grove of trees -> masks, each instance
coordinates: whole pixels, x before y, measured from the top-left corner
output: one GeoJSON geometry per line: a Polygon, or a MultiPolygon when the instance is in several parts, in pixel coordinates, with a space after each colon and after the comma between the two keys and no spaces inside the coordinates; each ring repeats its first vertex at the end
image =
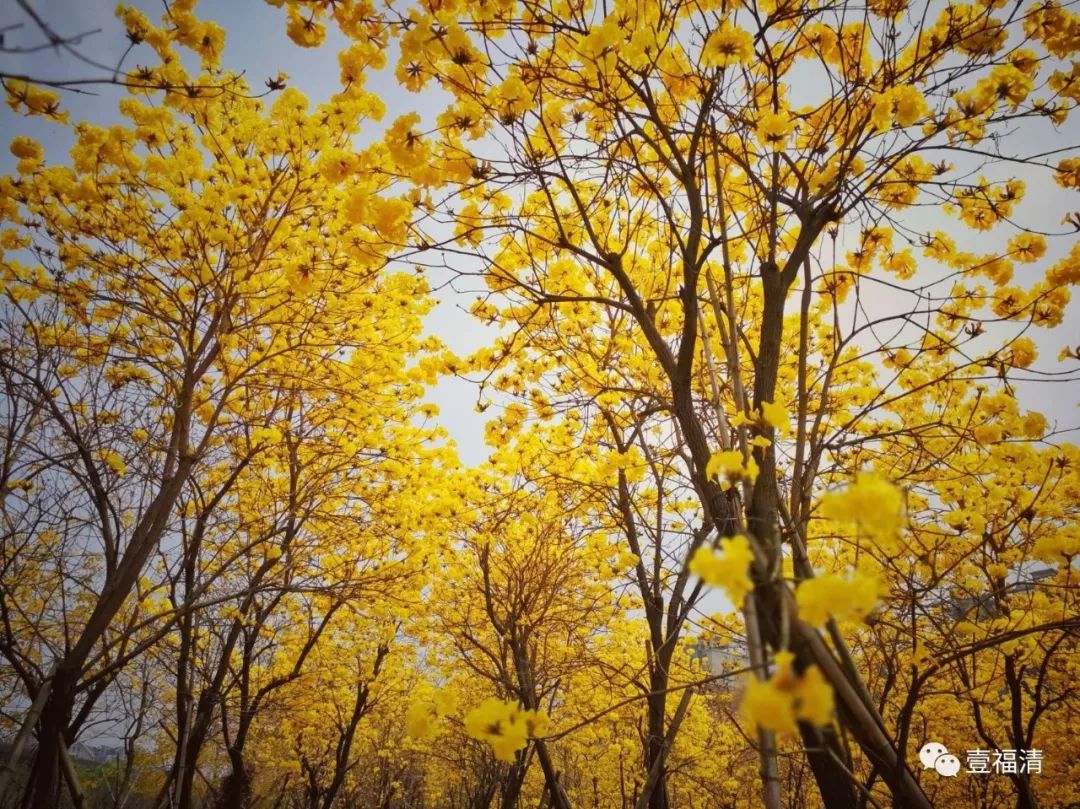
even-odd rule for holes
{"type": "Polygon", "coordinates": [[[1080,382],[1080,332],[1069,289],[1080,282],[1080,129],[1080,15],[1060,0],[867,0],[271,0],[250,10],[310,56],[337,48],[341,82],[325,99],[304,96],[305,76],[274,75],[260,88],[233,62],[212,1],[170,0],[116,9],[133,63],[87,59],[93,35],[61,36],[62,11],[18,0],[30,30],[7,26],[0,50],[11,168],[0,182],[0,808],[209,809],[808,809],[1080,806],[1080,447],[1070,441],[1080,382]],[[452,406],[484,413],[483,435],[463,430],[431,401],[446,379],[472,394],[452,406]],[[458,351],[438,301],[466,308],[488,339],[478,350],[458,351]],[[79,56],[74,73],[9,70],[10,57],[49,49],[79,56]],[[75,120],[68,102],[91,90],[118,103],[95,120],[75,120]],[[91,743],[114,751],[107,763],[79,755],[91,743]],[[925,745],[960,759],[954,775],[925,745]]]}

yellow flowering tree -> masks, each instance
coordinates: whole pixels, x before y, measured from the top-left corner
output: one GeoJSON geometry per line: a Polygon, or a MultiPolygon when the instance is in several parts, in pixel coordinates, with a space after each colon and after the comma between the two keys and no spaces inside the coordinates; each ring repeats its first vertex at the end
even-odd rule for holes
{"type": "Polygon", "coordinates": [[[536,758],[551,805],[568,809],[568,779],[574,776],[558,766],[555,747],[546,742],[549,714],[556,715],[568,698],[567,689],[582,669],[596,666],[593,644],[612,614],[615,602],[604,574],[614,552],[602,533],[577,516],[589,513],[584,491],[545,479],[545,470],[529,462],[527,437],[493,457],[492,469],[483,477],[462,483],[463,507],[428,597],[439,608],[431,612],[422,636],[446,673],[462,666],[486,683],[490,696],[463,716],[466,734],[489,743],[496,759],[511,764],[501,791],[503,805],[511,805],[526,783],[532,759],[536,758]]]}
{"type": "Polygon", "coordinates": [[[1077,803],[1077,558],[1080,554],[1080,455],[1042,381],[1075,382],[1080,348],[1059,344],[1080,262],[1069,195],[1080,188],[1080,156],[1071,140],[1080,17],[1054,0],[955,3],[668,0],[274,0],[261,12],[301,49],[337,40],[341,91],[314,105],[280,75],[267,81],[268,101],[220,63],[226,31],[176,0],[157,24],[134,6],[116,10],[140,66],[109,78],[126,92],[113,125],[70,121],[61,78],[44,87],[22,73],[0,72],[10,114],[34,118],[9,141],[13,174],[0,180],[0,698],[14,747],[0,776],[0,799],[39,809],[128,793],[159,807],[676,809],[683,806],[1036,808],[1077,803]],[[474,382],[489,458],[466,469],[423,390],[447,374],[474,382]],[[461,358],[440,346],[429,288],[453,288],[490,340],[461,358]],[[949,777],[919,759],[926,741],[952,750],[1015,751],[1025,766],[949,777]],[[73,746],[120,717],[124,761],[90,773],[73,761],[73,746]],[[376,96],[365,82],[376,71],[418,96],[376,96]],[[32,127],[50,127],[73,148],[60,159],[32,127]]]}
{"type": "MultiPolygon", "coordinates": [[[[34,143],[16,137],[17,174],[0,179],[4,347],[0,367],[16,429],[5,432],[4,542],[5,688],[33,703],[20,724],[18,749],[32,730],[37,749],[24,803],[36,807],[57,806],[68,749],[92,718],[116,673],[174,629],[206,637],[199,605],[232,599],[232,627],[257,633],[266,627],[249,619],[270,609],[258,587],[323,587],[357,580],[356,570],[403,551],[390,543],[415,536],[424,520],[406,526],[390,502],[405,496],[434,461],[421,458],[433,431],[411,423],[424,387],[408,363],[424,346],[419,333],[427,288],[414,275],[384,271],[385,259],[412,208],[387,195],[355,151],[344,170],[330,157],[350,144],[363,119],[380,116],[382,103],[358,84],[314,108],[296,90],[285,90],[268,106],[241,93],[182,93],[135,89],[119,103],[124,122],[105,128],[39,109],[37,90],[7,86],[12,107],[56,117],[73,139],[69,162],[52,163],[34,143]],[[346,525],[357,542],[349,562],[310,572],[320,561],[306,524],[327,541],[346,525]],[[294,543],[305,552],[298,563],[289,557],[294,543]]],[[[119,10],[128,26],[138,23],[159,63],[148,70],[171,86],[196,86],[225,77],[212,53],[199,49],[202,71],[188,75],[182,55],[192,51],[190,5],[177,4],[160,27],[130,9],[119,10]]],[[[281,641],[294,650],[305,648],[302,634],[281,641]]],[[[315,616],[327,608],[315,595],[308,606],[315,616]]]]}
{"type": "MultiPolygon", "coordinates": [[[[908,765],[905,736],[886,723],[839,625],[865,613],[892,585],[875,557],[896,554],[895,567],[907,562],[906,517],[888,480],[921,486],[920,466],[889,464],[892,435],[928,441],[953,388],[990,373],[1008,395],[1008,375],[1034,359],[1033,344],[1020,332],[1061,323],[1075,269],[1071,258],[1011,285],[1014,265],[1040,262],[1048,248],[1045,236],[1017,226],[1026,184],[1000,160],[1070,187],[1072,159],[1049,163],[1012,132],[1050,132],[1064,124],[1077,100],[1069,60],[1075,46],[1076,16],[1056,4],[1033,3],[1011,11],[994,3],[946,7],[876,2],[864,9],[781,2],[730,5],[680,2],[466,4],[452,1],[391,8],[382,19],[401,35],[397,76],[411,89],[437,83],[453,100],[431,126],[403,118],[387,144],[402,180],[456,192],[443,217],[457,239],[446,247],[483,258],[486,286],[473,312],[513,334],[475,358],[474,369],[546,420],[579,408],[583,446],[596,447],[594,420],[606,424],[609,444],[645,443],[647,458],[676,458],[670,477],[698,507],[702,544],[743,534],[749,542],[754,590],[745,612],[751,662],[767,684],[789,665],[792,679],[819,672],[834,693],[838,724],[796,723],[824,803],[857,806],[863,780],[884,781],[896,804],[925,807],[931,802],[908,765]],[[872,558],[823,553],[836,545],[815,526],[815,512],[823,485],[841,486],[867,466],[877,466],[882,483],[859,479],[851,497],[876,513],[848,515],[846,535],[881,542],[872,558]],[[917,205],[933,204],[960,223],[952,235],[919,222],[917,205]],[[804,620],[790,586],[811,578],[825,558],[834,575],[802,592],[804,620]],[[896,311],[866,303],[878,289],[905,299],[896,311]],[[956,245],[964,227],[980,235],[980,253],[956,245]],[[795,656],[769,672],[771,656],[790,651],[795,656]],[[824,602],[841,593],[836,614],[822,614],[824,602]],[[813,626],[826,619],[829,644],[813,626]],[[858,750],[845,750],[840,725],[858,750]],[[937,409],[914,406],[928,394],[937,409]]],[[[298,2],[288,12],[321,26],[330,16],[359,43],[372,35],[354,23],[357,5],[298,2]]],[[[710,569],[692,542],[658,592],[682,598],[687,559],[710,569]]],[[[760,740],[767,805],[779,806],[770,728],[760,740]]],[[[653,809],[669,805],[662,789],[649,799],[653,809]]],[[[440,239],[435,231],[422,238],[425,249],[440,239]]]]}

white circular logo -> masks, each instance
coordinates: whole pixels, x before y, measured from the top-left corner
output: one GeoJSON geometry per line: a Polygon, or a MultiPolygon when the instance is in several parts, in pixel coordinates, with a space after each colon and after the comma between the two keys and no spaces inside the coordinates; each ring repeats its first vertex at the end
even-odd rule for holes
{"type": "Polygon", "coordinates": [[[957,756],[951,754],[943,744],[936,742],[928,742],[923,745],[919,752],[919,759],[925,769],[933,769],[940,775],[946,777],[953,777],[960,771],[960,762],[957,756]]]}

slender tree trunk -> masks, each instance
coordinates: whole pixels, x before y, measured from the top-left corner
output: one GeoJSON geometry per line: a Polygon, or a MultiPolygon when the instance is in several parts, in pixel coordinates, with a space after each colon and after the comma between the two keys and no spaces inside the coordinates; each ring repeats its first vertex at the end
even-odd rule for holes
{"type": "MultiPolygon", "coordinates": [[[[1023,698],[1024,694],[1022,681],[1023,663],[1017,671],[1017,659],[1012,653],[1005,656],[1005,676],[1010,695],[1011,739],[1015,750],[1027,749],[1030,743],[1030,737],[1025,736],[1023,718],[1023,698]]],[[[1038,802],[1031,786],[1029,773],[1019,772],[1012,778],[1017,790],[1016,809],[1038,809],[1038,802]]]]}
{"type": "MultiPolygon", "coordinates": [[[[50,693],[38,723],[38,749],[30,781],[27,786],[25,804],[34,809],[56,809],[60,779],[59,742],[61,733],[67,739],[79,679],[93,650],[130,594],[150,555],[157,546],[167,526],[167,520],[191,469],[194,459],[188,455],[179,459],[175,473],[167,479],[133,531],[131,541],[114,575],[107,580],[83,629],[69,652],[58,662],[50,693]]],[[[186,448],[187,434],[184,429],[179,445],[186,448]]],[[[186,423],[187,412],[177,417],[186,423]]]]}
{"type": "MultiPolygon", "coordinates": [[[[866,703],[844,673],[829,649],[812,628],[798,624],[793,598],[780,587],[767,584],[767,571],[759,568],[754,572],[761,583],[755,591],[763,633],[772,648],[778,648],[783,634],[781,624],[786,622],[790,636],[790,647],[796,657],[795,666],[800,670],[812,664],[818,665],[836,692],[838,709],[841,719],[871,761],[878,764],[893,794],[895,808],[931,809],[931,805],[900,753],[884,731],[875,707],[866,703]]],[[[709,450],[703,427],[693,411],[692,394],[688,388],[674,387],[674,412],[683,430],[686,443],[698,469],[704,470],[709,460],[709,450]]],[[[737,510],[728,493],[722,492],[717,484],[699,478],[697,482],[700,496],[721,536],[729,536],[738,530],[737,510]]],[[[850,777],[834,762],[829,764],[822,759],[822,774],[815,772],[821,790],[830,791],[833,779],[824,775],[826,765],[832,768],[839,780],[850,782],[850,777]]],[[[850,805],[845,803],[835,805],[840,809],[850,805]]]]}
{"type": "Polygon", "coordinates": [[[175,806],[179,809],[192,809],[194,805],[194,784],[199,755],[207,737],[212,720],[216,695],[212,692],[203,692],[198,701],[194,719],[188,732],[186,745],[178,774],[175,806]]]}
{"type": "MultiPolygon", "coordinates": [[[[931,804],[886,731],[874,705],[866,701],[856,672],[854,684],[814,629],[799,624],[793,600],[783,587],[773,584],[774,564],[779,555],[775,496],[775,467],[761,451],[757,452],[759,466],[763,466],[750,500],[747,519],[763,557],[754,562],[755,598],[763,636],[772,649],[789,648],[794,652],[797,671],[816,663],[836,692],[839,716],[870,760],[878,765],[893,794],[895,808],[930,809],[931,804]]],[[[703,423],[696,413],[688,366],[683,360],[692,353],[697,327],[687,324],[679,347],[680,363],[676,363],[666,342],[656,330],[618,263],[611,265],[621,285],[631,298],[636,318],[671,382],[673,414],[682,429],[687,448],[697,470],[695,484],[701,501],[720,536],[730,536],[740,529],[739,507],[731,492],[725,492],[702,476],[711,454],[703,423]]],[[[773,400],[782,339],[784,296],[803,258],[828,218],[828,211],[820,210],[805,222],[784,272],[768,261],[762,268],[764,307],[761,340],[755,370],[754,405],[773,400]]],[[[823,797],[834,796],[829,809],[857,809],[854,781],[829,751],[818,748],[813,753],[817,758],[814,774],[823,797]],[[835,785],[846,784],[843,796],[835,785]]],[[[692,296],[684,296],[684,317],[697,318],[696,302],[692,296]]],[[[696,288],[693,278],[687,278],[686,288],[696,288]]]]}
{"type": "Polygon", "coordinates": [[[526,757],[522,755],[514,763],[504,779],[500,799],[500,809],[515,809],[527,769],[526,757]]]}
{"type": "Polygon", "coordinates": [[[536,748],[537,756],[544,774],[552,809],[571,809],[568,797],[559,782],[558,774],[550,757],[546,744],[542,741],[536,741],[536,748]]]}
{"type": "Polygon", "coordinates": [[[71,799],[74,809],[86,809],[85,795],[64,739],[60,737],[57,742],[60,765],[71,799]]]}
{"type": "MultiPolygon", "coordinates": [[[[666,734],[666,690],[668,683],[667,673],[657,668],[650,679],[650,694],[647,700],[647,734],[645,769],[646,774],[651,773],[654,767],[659,767],[658,775],[651,785],[648,805],[649,809],[669,809],[667,790],[666,768],[662,760],[664,756],[664,742],[666,734]]],[[[650,789],[648,780],[645,788],[650,789]]]]}
{"type": "MultiPolygon", "coordinates": [[[[646,802],[655,794],[657,784],[666,764],[666,758],[671,749],[675,738],[688,709],[692,694],[692,689],[685,688],[665,736],[660,756],[653,763],[649,771],[641,794],[634,809],[645,809],[646,802]]],[[[677,806],[673,801],[670,805],[677,806]]],[[[596,787],[594,778],[594,792],[596,787]]]]}
{"type": "Polygon", "coordinates": [[[322,803],[322,809],[331,809],[343,785],[350,768],[349,760],[356,730],[360,722],[368,711],[368,700],[370,693],[370,682],[377,678],[389,649],[389,645],[379,645],[370,680],[359,680],[356,689],[356,695],[350,718],[340,737],[335,751],[334,772],[322,803]]]}

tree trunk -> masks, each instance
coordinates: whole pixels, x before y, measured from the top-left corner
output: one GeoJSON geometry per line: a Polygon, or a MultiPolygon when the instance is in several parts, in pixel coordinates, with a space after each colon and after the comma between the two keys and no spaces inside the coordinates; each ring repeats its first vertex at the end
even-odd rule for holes
{"type": "Polygon", "coordinates": [[[58,667],[52,681],[50,693],[38,721],[37,736],[38,745],[23,804],[33,809],[53,809],[60,805],[61,776],[60,761],[60,739],[67,736],[74,705],[74,679],[67,667],[58,667]]]}
{"type": "MultiPolygon", "coordinates": [[[[646,748],[645,773],[650,773],[659,760],[664,756],[664,745],[666,733],[666,695],[667,681],[666,672],[655,671],[650,683],[651,693],[647,700],[647,728],[648,736],[646,748]]],[[[648,804],[649,809],[669,809],[667,789],[666,768],[661,761],[658,775],[652,786],[648,804]]],[[[646,789],[649,782],[647,778],[646,789]]]]}
{"type": "Polygon", "coordinates": [[[570,809],[569,801],[564,789],[559,782],[558,774],[555,769],[546,745],[542,740],[537,740],[536,745],[537,756],[545,776],[546,785],[552,809],[570,809]]]}
{"type": "MultiPolygon", "coordinates": [[[[877,764],[893,795],[895,809],[903,807],[930,809],[931,805],[894,743],[884,731],[875,706],[866,704],[815,630],[799,623],[793,599],[783,588],[767,585],[767,571],[755,565],[755,578],[759,583],[755,592],[763,634],[772,648],[780,648],[782,616],[786,614],[790,633],[790,643],[797,671],[816,663],[837,694],[837,710],[841,719],[872,763],[877,764]]],[[[687,445],[699,470],[705,470],[709,459],[709,450],[703,427],[693,411],[692,393],[686,389],[674,388],[674,413],[683,429],[687,445]]],[[[737,511],[728,493],[721,491],[718,485],[700,478],[696,482],[701,499],[721,536],[730,536],[738,530],[737,511]]],[[[822,759],[820,773],[815,769],[815,778],[823,795],[831,790],[836,777],[850,783],[852,779],[833,760],[831,764],[822,759]]],[[[836,804],[841,809],[850,804],[836,804]]]]}
{"type": "Polygon", "coordinates": [[[242,751],[232,747],[228,751],[231,768],[230,773],[226,776],[216,803],[218,809],[247,809],[251,806],[252,794],[252,784],[251,775],[246,765],[242,751]]]}
{"type": "Polygon", "coordinates": [[[74,809],[86,809],[86,798],[73,762],[68,752],[67,746],[62,736],[58,741],[58,752],[61,769],[74,809]]]}
{"type": "Polygon", "coordinates": [[[527,769],[524,755],[520,755],[504,778],[500,801],[500,809],[515,809],[527,769]]]}
{"type": "MultiPolygon", "coordinates": [[[[114,575],[107,580],[85,625],[71,649],[57,665],[49,696],[38,723],[38,749],[32,774],[22,803],[32,809],[54,809],[58,806],[60,779],[59,741],[61,733],[70,744],[69,734],[77,686],[91,653],[130,594],[149,557],[166,529],[167,519],[193,464],[194,458],[186,456],[179,460],[175,474],[166,480],[132,532],[132,538],[114,575]]],[[[186,429],[179,444],[186,448],[186,429]]]]}
{"type": "Polygon", "coordinates": [[[179,809],[192,809],[194,805],[194,784],[199,755],[207,737],[213,717],[214,706],[218,697],[212,692],[204,691],[197,702],[195,717],[187,733],[187,741],[180,768],[176,778],[178,782],[175,805],[179,809]]]}

